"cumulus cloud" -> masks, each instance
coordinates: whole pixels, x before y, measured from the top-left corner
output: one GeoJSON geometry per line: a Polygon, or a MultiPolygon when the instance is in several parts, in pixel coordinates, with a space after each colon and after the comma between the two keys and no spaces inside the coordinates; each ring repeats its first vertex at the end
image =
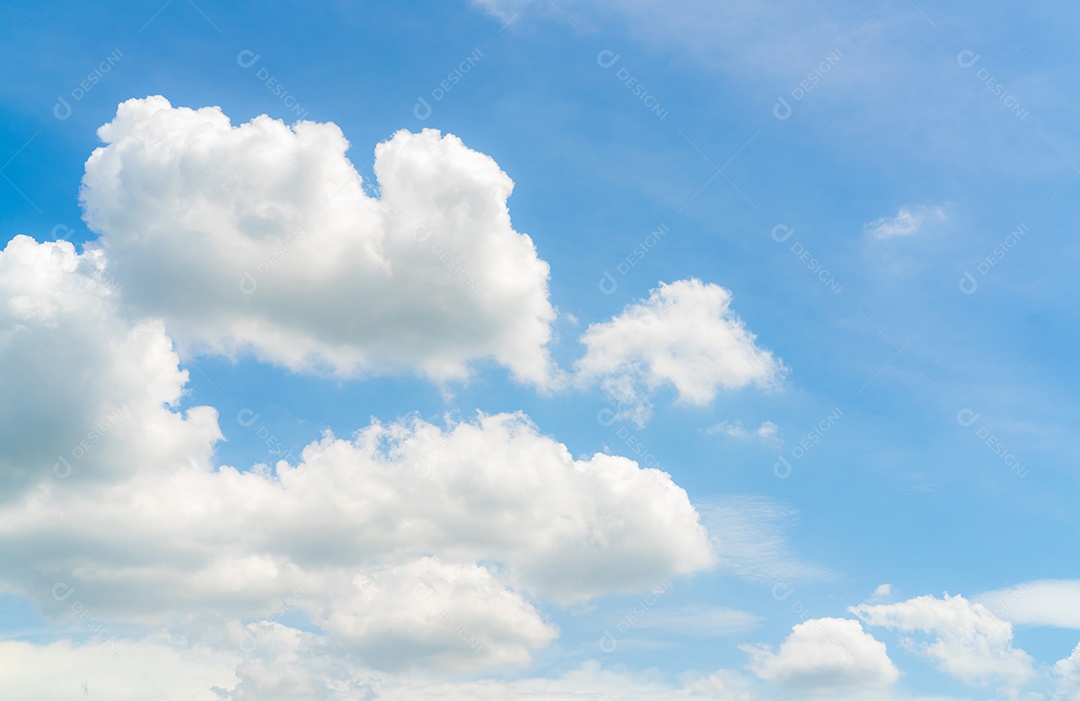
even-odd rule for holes
{"type": "Polygon", "coordinates": [[[0,669],[0,688],[19,689],[19,701],[53,701],[59,698],[102,698],[111,701],[144,701],[149,698],[174,698],[192,701],[351,701],[361,698],[382,701],[508,701],[544,699],[550,701],[617,698],[626,701],[668,701],[685,698],[718,701],[752,701],[746,678],[724,669],[708,675],[686,676],[679,685],[667,682],[655,674],[608,669],[593,661],[551,678],[496,679],[477,681],[452,681],[420,675],[389,675],[366,668],[333,650],[321,636],[276,624],[266,624],[261,632],[261,647],[247,654],[201,646],[183,647],[169,640],[149,639],[127,645],[120,655],[102,643],[73,644],[67,641],[44,645],[27,642],[0,641],[0,654],[6,662],[0,669]]]}
{"type": "Polygon", "coordinates": [[[1012,686],[1021,685],[1033,677],[1032,658],[1024,651],[1012,647],[1013,630],[1011,624],[999,618],[983,605],[969,601],[961,596],[946,596],[942,600],[932,596],[923,596],[892,604],[861,604],[848,609],[868,624],[907,632],[919,632],[932,635],[935,641],[920,644],[909,638],[905,643],[935,662],[941,670],[969,684],[987,683],[996,680],[1012,686]]]}
{"type": "Polygon", "coordinates": [[[651,395],[662,387],[673,386],[680,401],[695,405],[709,404],[721,389],[738,389],[753,385],[765,388],[776,386],[786,371],[781,361],[755,343],[756,338],[730,307],[732,293],[718,285],[691,279],[662,285],[652,290],[648,299],[628,306],[609,322],[590,325],[580,339],[588,350],[576,364],[577,380],[582,383],[599,382],[611,400],[621,406],[619,416],[643,425],[651,415],[651,395]]]}
{"type": "Polygon", "coordinates": [[[1051,670],[1058,687],[1059,696],[1054,697],[1063,701],[1080,701],[1080,645],[1076,646],[1069,657],[1056,662],[1051,670]]]}
{"type": "Polygon", "coordinates": [[[879,218],[864,224],[864,231],[871,237],[875,239],[883,239],[913,235],[919,232],[932,223],[945,220],[946,215],[944,209],[940,206],[918,206],[920,207],[900,208],[895,216],[879,218]]]}
{"type": "Polygon", "coordinates": [[[78,255],[69,242],[38,243],[26,236],[15,236],[0,253],[0,396],[19,400],[0,402],[0,501],[14,499],[38,483],[76,487],[86,484],[107,482],[134,474],[144,464],[155,464],[160,471],[209,464],[213,443],[220,438],[216,411],[207,407],[191,408],[185,415],[170,408],[179,401],[188,374],[178,368],[176,354],[160,323],[149,321],[131,324],[119,318],[115,290],[99,251],[78,255]]]}
{"type": "Polygon", "coordinates": [[[885,645],[863,630],[858,621],[838,618],[823,618],[809,620],[794,626],[791,633],[775,653],[766,645],[740,647],[751,656],[749,667],[760,678],[792,690],[811,692],[830,692],[870,687],[882,687],[890,685],[898,679],[900,673],[888,656],[885,645]]]}
{"type": "Polygon", "coordinates": [[[687,495],[664,474],[606,454],[575,462],[563,445],[541,435],[520,415],[496,415],[442,429],[420,421],[371,425],[349,442],[328,435],[305,449],[299,466],[280,462],[274,471],[186,470],[164,475],[149,468],[127,480],[95,490],[53,490],[0,515],[0,533],[21,551],[33,553],[33,568],[12,551],[2,553],[5,589],[35,599],[54,617],[64,618],[72,595],[99,618],[150,623],[197,616],[265,617],[293,592],[291,606],[343,641],[390,667],[394,659],[419,659],[460,667],[528,661],[528,653],[555,636],[523,592],[565,605],[612,592],[634,591],[663,580],[711,566],[714,555],[687,495]],[[508,571],[477,565],[480,561],[503,563],[508,571]]]}
{"type": "Polygon", "coordinates": [[[975,597],[975,601],[984,605],[998,617],[1017,624],[1051,626],[1080,629],[1080,580],[1037,580],[998,590],[985,593],[975,597]]]}
{"type": "Polygon", "coordinates": [[[471,362],[490,358],[510,368],[518,379],[542,385],[551,380],[552,370],[546,347],[555,313],[547,298],[548,265],[540,259],[530,237],[513,230],[506,202],[514,184],[490,157],[467,148],[458,138],[429,129],[417,134],[401,131],[374,149],[377,198],[366,193],[361,177],[345,154],[349,145],[337,125],[300,122],[291,127],[263,115],[236,127],[219,108],[173,108],[165,98],[157,96],[122,102],[113,121],[98,130],[103,143],[87,160],[81,195],[86,223],[99,237],[112,274],[125,290],[124,301],[136,313],[164,317],[169,333],[196,352],[237,353],[250,350],[260,358],[296,370],[328,371],[343,375],[416,369],[438,379],[466,376],[471,362]]]}
{"type": "Polygon", "coordinates": [[[0,655],[5,662],[0,668],[0,688],[10,691],[17,689],[19,699],[26,701],[51,701],[59,698],[108,699],[112,701],[136,701],[149,698],[175,698],[205,701],[221,699],[211,688],[230,689],[237,683],[236,668],[241,659],[238,653],[229,654],[203,645],[181,647],[162,640],[148,640],[126,645],[118,650],[114,644],[97,640],[81,644],[64,640],[47,644],[19,641],[0,641],[0,655]]]}
{"type": "MultiPolygon", "coordinates": [[[[523,664],[558,633],[537,608],[541,601],[570,604],[615,592],[633,592],[713,565],[710,540],[686,494],[666,473],[602,453],[580,460],[520,414],[477,415],[472,421],[449,421],[442,427],[411,417],[390,423],[373,422],[346,440],[328,432],[305,448],[299,460],[245,471],[212,464],[212,447],[221,437],[215,410],[195,407],[182,416],[168,406],[179,399],[187,378],[160,324],[119,317],[99,250],[78,255],[68,243],[39,243],[19,236],[0,255],[0,290],[7,292],[0,314],[0,385],[5,391],[26,391],[28,421],[7,407],[21,432],[4,424],[0,455],[10,486],[0,519],[0,591],[31,599],[50,620],[64,625],[84,614],[117,630],[134,631],[168,625],[204,631],[243,621],[274,623],[286,615],[303,617],[339,646],[381,668],[416,664],[457,669],[523,664]],[[98,431],[63,475],[54,471],[55,457],[93,429],[98,431]],[[114,406],[125,410],[116,426],[82,424],[114,406]]],[[[242,649],[250,635],[231,642],[242,649]]]]}

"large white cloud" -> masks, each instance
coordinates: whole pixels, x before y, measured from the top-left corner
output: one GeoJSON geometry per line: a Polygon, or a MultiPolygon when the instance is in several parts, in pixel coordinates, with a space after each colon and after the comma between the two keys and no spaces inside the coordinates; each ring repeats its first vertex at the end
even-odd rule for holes
{"type": "Polygon", "coordinates": [[[858,621],[836,618],[823,618],[809,620],[795,625],[776,653],[766,646],[741,646],[751,656],[749,668],[761,678],[792,690],[807,692],[830,692],[887,686],[898,680],[899,672],[888,656],[885,645],[863,630],[858,621]]]}
{"type": "Polygon", "coordinates": [[[349,145],[337,125],[300,122],[291,127],[263,115],[237,127],[217,108],[173,108],[165,98],[158,96],[122,102],[113,121],[98,130],[105,144],[88,159],[81,194],[88,226],[100,234],[110,269],[125,291],[124,300],[137,312],[164,317],[171,335],[198,350],[230,353],[253,350],[259,357],[295,369],[332,371],[343,375],[413,368],[440,379],[466,375],[470,361],[492,358],[510,368],[518,379],[544,385],[553,373],[546,349],[554,313],[547,294],[548,265],[539,258],[530,237],[513,231],[506,203],[514,184],[490,157],[468,149],[458,138],[429,129],[417,134],[401,131],[374,150],[378,197],[366,195],[360,175],[344,155],[349,145]]]}
{"type": "Polygon", "coordinates": [[[1020,686],[1034,676],[1031,656],[1022,650],[1012,647],[1013,630],[1011,624],[999,618],[983,605],[971,602],[961,596],[945,596],[942,600],[932,596],[922,596],[893,604],[861,604],[848,609],[872,626],[880,626],[907,632],[918,632],[934,635],[934,642],[918,644],[909,639],[907,643],[937,663],[941,670],[969,684],[987,683],[996,680],[1011,686],[1020,686]]]}
{"type": "Polygon", "coordinates": [[[712,401],[720,389],[738,389],[753,385],[765,388],[776,386],[787,370],[770,351],[757,347],[754,336],[730,307],[732,293],[719,285],[689,279],[666,284],[652,290],[647,300],[630,305],[609,322],[590,325],[580,340],[588,347],[586,353],[576,364],[577,378],[583,383],[599,381],[611,399],[622,407],[620,416],[643,424],[651,414],[651,395],[663,386],[673,386],[680,401],[701,406],[712,401]]]}
{"type": "MultiPolygon", "coordinates": [[[[84,614],[124,638],[163,624],[206,633],[239,622],[274,624],[295,616],[325,633],[332,643],[380,668],[414,665],[457,669],[524,664],[558,633],[537,608],[542,601],[571,604],[609,593],[640,590],[713,565],[712,546],[685,492],[665,473],[602,453],[580,460],[520,414],[482,415],[440,427],[412,417],[386,424],[375,421],[347,441],[327,433],[306,448],[296,465],[283,462],[246,471],[213,465],[212,448],[221,435],[214,410],[203,406],[182,416],[168,407],[179,399],[187,378],[160,323],[120,318],[100,251],[77,255],[70,243],[39,243],[19,236],[0,255],[0,287],[7,301],[0,311],[0,388],[25,393],[27,423],[13,406],[0,451],[10,501],[0,506],[0,591],[28,597],[55,623],[78,625],[84,614]],[[103,425],[62,479],[53,470],[57,455],[89,430],[82,422],[116,405],[125,411],[114,425],[103,425]]],[[[262,643],[249,633],[229,642],[236,650],[262,643]]]]}
{"type": "Polygon", "coordinates": [[[321,636],[270,623],[262,633],[266,644],[250,656],[200,645],[184,647],[166,639],[152,638],[127,645],[120,653],[104,643],[73,644],[67,641],[44,645],[25,642],[0,641],[0,689],[19,689],[19,701],[53,701],[60,698],[107,699],[111,701],[142,701],[159,698],[192,701],[406,701],[579,701],[617,698],[624,701],[669,701],[680,698],[719,701],[752,701],[747,680],[725,669],[708,675],[688,675],[676,685],[653,673],[635,673],[622,669],[607,669],[592,661],[550,678],[451,680],[422,674],[392,675],[373,671],[329,648],[321,636]]]}
{"type": "Polygon", "coordinates": [[[161,471],[193,465],[208,465],[213,444],[220,436],[215,411],[206,407],[193,408],[185,416],[168,408],[179,400],[188,375],[179,369],[171,342],[158,322],[126,323],[116,315],[116,289],[109,279],[100,253],[77,254],[69,242],[39,244],[27,236],[16,236],[0,253],[0,398],[0,499],[14,499],[36,484],[76,485],[120,479],[151,463],[161,471]]]}
{"type": "Polygon", "coordinates": [[[300,465],[277,464],[276,472],[192,469],[165,474],[146,469],[130,479],[96,490],[55,490],[1,516],[6,538],[36,553],[37,568],[17,567],[7,574],[9,581],[21,578],[24,593],[47,591],[59,579],[76,590],[87,606],[107,616],[140,610],[152,616],[200,606],[220,606],[238,614],[256,614],[296,587],[312,593],[344,584],[334,581],[333,569],[361,566],[375,559],[410,560],[432,552],[460,563],[491,559],[507,564],[527,589],[563,604],[617,591],[631,591],[710,566],[713,558],[706,533],[684,491],[657,469],[642,469],[628,459],[599,454],[587,460],[574,460],[560,443],[543,436],[520,415],[503,414],[440,428],[419,420],[369,426],[350,441],[328,435],[305,448],[300,465]],[[183,543],[182,547],[162,548],[161,543],[183,543]],[[94,566],[75,567],[89,557],[94,566]]]}

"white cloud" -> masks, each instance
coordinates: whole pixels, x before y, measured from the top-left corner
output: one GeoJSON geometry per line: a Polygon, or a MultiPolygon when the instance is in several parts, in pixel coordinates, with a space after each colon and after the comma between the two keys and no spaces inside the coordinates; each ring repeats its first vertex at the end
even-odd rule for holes
{"type": "Polygon", "coordinates": [[[50,701],[61,698],[106,699],[113,701],[143,701],[150,698],[219,701],[220,697],[211,690],[214,686],[229,690],[237,683],[236,668],[241,659],[238,653],[227,653],[201,645],[180,648],[165,641],[148,640],[124,645],[118,649],[114,643],[95,641],[83,644],[61,641],[42,645],[23,641],[0,641],[0,656],[5,662],[0,668],[0,688],[9,693],[17,689],[20,701],[50,701]]]}
{"type": "Polygon", "coordinates": [[[651,395],[663,386],[674,386],[680,401],[702,406],[712,401],[720,389],[739,389],[752,385],[764,388],[776,387],[786,371],[781,361],[755,344],[755,337],[730,307],[732,294],[721,286],[691,279],[665,284],[651,291],[649,299],[629,306],[609,322],[589,325],[581,339],[588,349],[576,365],[577,377],[582,384],[599,381],[610,398],[621,406],[620,417],[631,419],[641,425],[651,416],[651,395]]]}
{"type": "Polygon", "coordinates": [[[438,379],[466,376],[470,362],[490,357],[510,368],[518,379],[544,385],[553,371],[546,350],[555,313],[547,298],[548,265],[539,258],[530,237],[513,231],[506,203],[514,184],[490,157],[468,149],[458,138],[428,129],[417,135],[401,131],[375,149],[374,166],[379,197],[366,195],[360,176],[345,155],[348,144],[337,125],[300,122],[291,128],[264,115],[237,127],[217,108],[175,108],[160,96],[122,102],[113,121],[98,130],[105,144],[88,159],[81,194],[88,226],[100,234],[111,272],[123,287],[125,301],[136,313],[164,317],[170,334],[199,351],[233,354],[252,349],[258,357],[297,370],[324,370],[346,375],[416,368],[438,379]]]}
{"type": "Polygon", "coordinates": [[[314,616],[316,624],[339,643],[355,648],[371,666],[386,668],[405,666],[426,669],[465,669],[489,666],[525,665],[531,661],[531,652],[556,638],[558,629],[542,621],[533,607],[520,594],[509,589],[486,568],[468,564],[445,564],[429,556],[404,565],[372,568],[353,577],[346,594],[324,602],[314,616]]]}
{"type": "Polygon", "coordinates": [[[888,583],[883,583],[875,588],[873,595],[876,598],[882,598],[890,596],[892,592],[892,585],[888,583]]]}
{"type": "Polygon", "coordinates": [[[1076,646],[1069,657],[1058,661],[1053,666],[1052,673],[1057,683],[1059,695],[1053,697],[1062,701],[1080,701],[1080,645],[1076,646]]]}
{"type": "Polygon", "coordinates": [[[931,207],[927,206],[900,208],[895,216],[880,218],[864,224],[864,231],[874,239],[882,239],[914,235],[922,230],[933,222],[943,221],[946,217],[944,209],[940,206],[931,207]]]}
{"type": "Polygon", "coordinates": [[[166,405],[179,399],[187,378],[158,322],[124,322],[117,314],[98,251],[77,255],[70,243],[36,243],[19,236],[0,254],[0,389],[26,393],[23,414],[10,407],[0,454],[9,481],[0,513],[0,591],[27,597],[58,625],[75,621],[82,612],[116,630],[134,631],[167,624],[206,632],[236,621],[276,620],[287,614],[307,617],[335,643],[387,668],[416,661],[457,669],[524,663],[557,633],[535,608],[540,601],[571,604],[609,593],[637,591],[714,564],[709,538],[685,492],[657,469],[642,469],[630,459],[599,454],[579,461],[520,414],[482,415],[441,428],[415,418],[369,425],[345,441],[328,433],[305,448],[299,461],[244,472],[212,464],[212,448],[221,435],[214,410],[191,408],[184,418],[166,405]],[[60,479],[52,470],[57,455],[96,429],[78,460],[70,453],[72,472],[60,479]],[[83,424],[114,405],[126,411],[114,425],[83,424]]]}
{"type": "Polygon", "coordinates": [[[0,254],[0,397],[19,399],[0,403],[0,501],[15,498],[38,483],[75,489],[132,475],[144,464],[154,464],[161,471],[209,463],[213,444],[220,436],[215,411],[207,407],[192,408],[184,415],[167,408],[179,401],[188,374],[177,367],[177,358],[160,324],[152,321],[132,324],[122,320],[116,311],[116,291],[109,281],[101,256],[93,252],[79,256],[68,242],[38,244],[27,236],[16,236],[0,254]]]}
{"type": "Polygon", "coordinates": [[[592,661],[552,678],[497,679],[476,681],[450,681],[421,674],[389,675],[371,670],[328,646],[322,637],[276,624],[260,626],[260,647],[247,655],[200,645],[184,648],[167,640],[151,639],[127,644],[119,654],[103,643],[76,645],[66,641],[44,645],[25,642],[0,642],[0,654],[6,662],[0,669],[0,689],[19,689],[19,701],[53,701],[59,698],[107,699],[111,701],[142,701],[159,698],[197,701],[346,701],[369,698],[373,701],[536,701],[573,701],[616,698],[628,701],[669,701],[680,698],[719,701],[751,701],[747,679],[723,669],[710,675],[686,676],[680,684],[671,684],[654,673],[634,673],[621,669],[607,669],[592,661]]]}
{"type": "Polygon", "coordinates": [[[985,593],[975,597],[975,601],[984,605],[998,617],[1017,624],[1051,626],[1080,629],[1080,580],[1038,580],[1019,584],[1015,586],[985,593]]]}
{"type": "MultiPolygon", "coordinates": [[[[53,490],[18,508],[0,512],[0,535],[33,558],[33,567],[11,550],[2,552],[5,589],[33,598],[52,616],[66,617],[71,595],[98,618],[152,623],[182,618],[265,617],[293,592],[293,607],[359,649],[385,642],[396,623],[402,651],[413,645],[411,655],[461,666],[528,661],[526,652],[551,640],[552,631],[519,592],[526,591],[558,603],[572,603],[608,593],[633,591],[711,566],[713,559],[706,533],[686,495],[666,474],[606,454],[575,462],[563,445],[541,435],[521,416],[499,414],[441,429],[421,421],[371,425],[348,442],[329,435],[305,448],[300,465],[278,464],[276,472],[192,469],[163,474],[148,466],[130,479],[100,489],[53,490]],[[412,584],[434,592],[483,646],[470,652],[457,631],[410,596],[412,584]],[[480,561],[504,563],[508,571],[476,566],[480,561]],[[73,593],[56,602],[55,585],[73,593]],[[500,611],[495,623],[485,620],[492,610],[500,611]],[[439,562],[422,558],[436,552],[439,562]]],[[[391,655],[395,648],[384,644],[379,653],[391,655]]]]}
{"type": "Polygon", "coordinates": [[[766,420],[755,429],[747,429],[740,420],[733,423],[725,421],[709,427],[704,432],[709,435],[724,435],[739,440],[757,440],[768,445],[776,446],[781,444],[778,435],[778,426],[773,422],[766,420]]]}
{"type": "Polygon", "coordinates": [[[858,621],[835,618],[810,619],[795,626],[775,654],[768,646],[739,646],[751,656],[749,667],[758,677],[792,690],[814,692],[831,692],[857,688],[889,686],[899,678],[899,671],[888,657],[885,645],[863,630],[858,621]]]}
{"type": "Polygon", "coordinates": [[[970,602],[963,597],[945,595],[944,599],[927,596],[916,597],[900,603],[875,605],[861,604],[848,609],[870,625],[910,632],[919,632],[934,635],[934,642],[919,644],[909,638],[907,644],[936,662],[941,670],[969,684],[985,683],[995,679],[1012,686],[1021,685],[1033,677],[1032,659],[1026,652],[1012,647],[1012,625],[996,616],[982,604],[970,602]]]}

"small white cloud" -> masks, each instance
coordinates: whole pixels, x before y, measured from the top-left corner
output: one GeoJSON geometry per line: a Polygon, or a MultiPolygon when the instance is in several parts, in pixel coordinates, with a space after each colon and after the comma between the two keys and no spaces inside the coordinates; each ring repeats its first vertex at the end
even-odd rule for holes
{"type": "Polygon", "coordinates": [[[935,661],[941,670],[969,684],[982,683],[996,679],[1013,686],[1021,685],[1033,676],[1032,658],[1024,651],[1012,647],[1013,630],[1011,624],[999,618],[983,605],[971,602],[961,596],[945,595],[944,600],[929,596],[916,597],[900,603],[875,605],[861,604],[848,609],[868,624],[908,632],[932,633],[934,642],[920,644],[909,638],[906,644],[935,661]]]}
{"type": "Polygon", "coordinates": [[[753,385],[763,388],[776,387],[786,372],[784,364],[769,351],[756,345],[756,337],[730,308],[732,293],[721,286],[691,279],[664,284],[650,292],[648,300],[630,305],[609,322],[590,325],[581,338],[588,351],[576,364],[577,380],[582,384],[599,381],[611,400],[622,407],[619,418],[630,419],[642,426],[651,415],[651,395],[662,386],[673,386],[680,401],[699,406],[711,403],[720,389],[738,389],[753,385]]]}
{"type": "Polygon", "coordinates": [[[872,595],[876,598],[881,598],[890,596],[892,592],[892,585],[888,583],[884,583],[876,587],[872,595]]]}
{"type": "Polygon", "coordinates": [[[931,223],[944,220],[946,216],[944,208],[940,206],[931,207],[927,206],[918,206],[920,207],[901,208],[895,216],[879,218],[864,225],[864,231],[874,239],[882,239],[914,235],[931,223]]]}
{"type": "Polygon", "coordinates": [[[714,425],[706,429],[705,433],[709,435],[722,435],[739,440],[757,440],[769,445],[781,445],[778,435],[778,426],[773,422],[766,420],[756,429],[747,429],[740,420],[733,423],[725,421],[714,425]]]}
{"type": "Polygon", "coordinates": [[[739,648],[751,655],[749,667],[758,677],[794,691],[807,692],[826,692],[889,686],[899,678],[899,671],[888,656],[886,646],[864,630],[858,621],[838,618],[810,619],[795,626],[775,654],[768,646],[743,645],[739,648]]]}

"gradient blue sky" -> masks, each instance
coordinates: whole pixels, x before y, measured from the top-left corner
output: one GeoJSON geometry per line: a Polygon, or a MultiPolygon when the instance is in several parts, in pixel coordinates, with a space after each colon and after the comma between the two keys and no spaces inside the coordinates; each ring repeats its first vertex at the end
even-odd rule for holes
{"type": "MultiPolygon", "coordinates": [[[[468,379],[440,383],[413,372],[373,372],[353,379],[293,371],[251,356],[181,355],[191,377],[179,408],[214,406],[224,436],[213,461],[243,470],[278,459],[265,437],[297,456],[327,428],[343,437],[370,423],[414,415],[442,426],[445,418],[520,411],[577,457],[650,453],[688,495],[718,545],[718,567],[678,578],[609,653],[596,642],[642,602],[643,593],[606,595],[573,607],[538,602],[539,611],[562,632],[524,667],[452,673],[448,679],[561,679],[591,660],[629,677],[655,670],[650,682],[681,690],[680,674],[731,673],[753,698],[804,698],[822,688],[783,682],[752,666],[746,645],[780,646],[804,618],[850,618],[885,645],[901,676],[888,684],[837,683],[831,698],[1080,698],[1080,682],[1053,671],[1080,643],[1080,488],[1077,387],[1080,148],[1075,42],[1080,16],[1072,4],[857,2],[607,2],[495,0],[415,3],[155,2],[7,3],[1,7],[0,231],[6,242],[23,233],[41,242],[65,237],[79,247],[98,238],[83,221],[78,189],[100,128],[125,100],[162,94],[175,107],[220,107],[236,126],[257,117],[336,123],[350,143],[348,155],[373,195],[372,149],[399,130],[436,129],[491,157],[515,184],[508,205],[515,231],[527,233],[550,268],[550,302],[558,310],[551,356],[567,370],[586,352],[579,338],[590,324],[607,322],[660,284],[695,278],[731,291],[733,311],[789,371],[777,388],[723,390],[705,405],[687,404],[670,385],[658,387],[649,423],[598,421],[609,401],[597,386],[547,392],[514,380],[505,367],[483,361],[468,379]],[[1054,592],[1000,607],[994,618],[1012,622],[1011,646],[1033,657],[1030,679],[970,679],[903,638],[935,639],[875,622],[848,609],[956,594],[994,609],[1002,590],[1052,582],[1054,592]],[[661,226],[666,233],[639,256],[633,251],[661,226]],[[244,426],[234,418],[245,408],[260,414],[256,425],[244,426]],[[731,629],[699,623],[728,610],[731,629]],[[291,96],[274,95],[267,74],[291,96]]],[[[74,616],[53,615],[11,578],[0,608],[0,639],[40,644],[88,636],[74,616]]],[[[320,627],[301,615],[286,623],[317,633],[320,627]]]]}

